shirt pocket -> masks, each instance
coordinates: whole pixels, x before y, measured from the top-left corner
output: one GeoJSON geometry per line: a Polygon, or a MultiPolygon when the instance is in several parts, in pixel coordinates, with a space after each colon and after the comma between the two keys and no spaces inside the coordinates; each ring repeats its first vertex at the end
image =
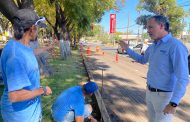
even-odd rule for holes
{"type": "Polygon", "coordinates": [[[169,65],[169,54],[167,50],[160,50],[159,54],[160,56],[160,61],[159,59],[160,63],[159,61],[159,66],[163,68],[164,67],[168,67],[169,65]]]}

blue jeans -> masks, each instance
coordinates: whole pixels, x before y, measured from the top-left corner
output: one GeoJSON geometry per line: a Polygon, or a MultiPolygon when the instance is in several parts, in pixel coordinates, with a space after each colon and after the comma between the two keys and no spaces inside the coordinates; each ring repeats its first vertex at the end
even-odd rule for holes
{"type": "MultiPolygon", "coordinates": [[[[63,117],[65,118],[61,121],[55,121],[58,122],[71,122],[75,121],[75,115],[74,111],[70,111],[63,117]]],[[[92,106],[90,105],[89,107],[89,104],[85,104],[84,109],[84,116],[83,114],[84,118],[88,118],[88,117],[92,112],[92,108],[88,108],[92,106]]]]}
{"type": "Polygon", "coordinates": [[[170,102],[173,92],[152,92],[147,89],[146,92],[146,102],[148,110],[148,116],[149,122],[172,122],[172,114],[168,114],[164,115],[163,111],[167,104],[170,102]]]}
{"type": "Polygon", "coordinates": [[[65,116],[63,121],[61,122],[71,122],[75,121],[74,111],[69,111],[65,116]]]}

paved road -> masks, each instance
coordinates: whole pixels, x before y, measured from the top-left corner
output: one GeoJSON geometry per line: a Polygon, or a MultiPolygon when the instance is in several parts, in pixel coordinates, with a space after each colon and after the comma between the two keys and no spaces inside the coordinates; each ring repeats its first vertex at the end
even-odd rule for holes
{"type": "MultiPolygon", "coordinates": [[[[146,65],[142,65],[135,62],[130,58],[126,56],[125,57],[120,55],[119,56],[119,60],[117,63],[115,60],[115,55],[112,49],[106,50],[104,55],[100,55],[95,53],[92,55],[86,57],[88,58],[87,63],[91,70],[92,70],[93,76],[96,82],[101,86],[102,82],[102,70],[99,68],[102,67],[106,69],[103,73],[103,90],[102,94],[104,101],[112,122],[147,122],[147,109],[145,103],[145,97],[146,79],[146,75],[148,66],[146,65]],[[110,54],[110,50],[112,50],[110,54]]],[[[178,108],[175,116],[173,122],[190,122],[190,86],[189,86],[186,94],[178,108]]],[[[100,91],[101,93],[101,88],[100,91]]]]}

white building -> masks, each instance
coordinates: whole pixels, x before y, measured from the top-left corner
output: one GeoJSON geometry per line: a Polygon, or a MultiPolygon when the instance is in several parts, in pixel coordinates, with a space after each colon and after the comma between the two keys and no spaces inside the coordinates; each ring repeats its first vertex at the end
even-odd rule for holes
{"type": "Polygon", "coordinates": [[[124,34],[126,35],[119,35],[120,38],[123,39],[134,41],[141,41],[141,35],[128,35],[124,34]]]}

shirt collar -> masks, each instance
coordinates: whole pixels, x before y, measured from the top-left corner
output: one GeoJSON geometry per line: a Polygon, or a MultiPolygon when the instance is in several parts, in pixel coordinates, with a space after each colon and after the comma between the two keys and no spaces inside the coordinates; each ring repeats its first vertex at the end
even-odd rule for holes
{"type": "Polygon", "coordinates": [[[156,45],[159,44],[163,42],[164,43],[168,42],[169,38],[173,37],[172,36],[170,32],[169,34],[165,35],[160,41],[154,41],[155,46],[156,45]]]}
{"type": "Polygon", "coordinates": [[[165,43],[168,42],[169,38],[173,37],[172,36],[170,33],[166,35],[160,40],[165,43]]]}

